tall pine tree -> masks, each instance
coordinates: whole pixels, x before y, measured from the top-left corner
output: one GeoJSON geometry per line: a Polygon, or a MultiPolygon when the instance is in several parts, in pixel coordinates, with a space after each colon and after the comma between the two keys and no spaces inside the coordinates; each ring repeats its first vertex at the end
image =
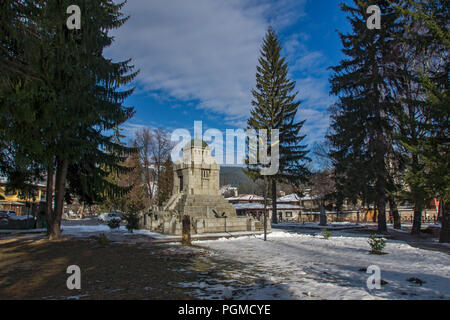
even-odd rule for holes
{"type": "Polygon", "coordinates": [[[393,34],[396,30],[397,17],[389,1],[381,1],[377,3],[383,14],[381,29],[368,29],[366,21],[368,17],[367,8],[374,3],[364,0],[354,0],[354,6],[341,4],[342,10],[349,14],[348,19],[352,27],[351,33],[347,34],[339,33],[343,46],[343,52],[347,57],[338,65],[331,68],[334,72],[330,79],[332,93],[338,97],[338,101],[332,111],[332,119],[331,130],[328,137],[332,145],[331,155],[334,162],[337,188],[344,186],[344,195],[352,197],[352,189],[356,188],[363,191],[365,195],[373,195],[367,200],[375,202],[378,213],[378,232],[387,232],[386,217],[386,208],[390,177],[386,160],[388,153],[388,142],[392,134],[392,127],[390,116],[394,104],[390,92],[389,82],[393,74],[392,65],[395,55],[392,51],[394,40],[393,34]]]}
{"type": "MultiPolygon", "coordinates": [[[[450,34],[448,26],[449,14],[448,0],[405,0],[404,5],[396,7],[404,16],[412,19],[408,31],[411,35],[408,45],[411,49],[410,56],[417,61],[424,61],[422,67],[414,69],[407,74],[407,79],[414,84],[413,88],[420,91],[420,95],[415,103],[420,107],[420,114],[422,118],[420,122],[421,128],[426,133],[419,136],[413,141],[403,138],[404,144],[409,150],[412,156],[423,169],[416,175],[412,176],[414,182],[420,186],[427,193],[440,199],[440,219],[442,224],[440,242],[450,242],[450,170],[450,155],[449,150],[450,146],[449,119],[450,110],[449,87],[449,77],[450,63],[449,59],[450,41],[450,34]]],[[[417,233],[420,228],[420,220],[416,219],[412,231],[417,233]]]]}
{"type": "MultiPolygon", "coordinates": [[[[305,137],[300,131],[305,121],[297,122],[296,117],[300,101],[296,100],[298,92],[294,92],[295,82],[288,78],[288,64],[285,57],[281,56],[282,47],[274,30],[269,27],[262,45],[256,76],[256,88],[251,91],[253,96],[251,113],[248,122],[248,129],[255,129],[258,135],[259,129],[267,129],[269,153],[272,145],[279,143],[279,169],[277,173],[268,177],[271,183],[272,209],[272,219],[274,223],[278,222],[276,201],[277,197],[276,187],[278,182],[285,181],[298,184],[307,180],[309,172],[304,163],[309,160],[307,156],[307,146],[301,143],[305,137]],[[279,130],[279,141],[270,141],[273,128],[279,130]]],[[[249,171],[257,174],[258,168],[248,165],[249,171]]]]}
{"type": "MultiPolygon", "coordinates": [[[[29,67],[41,78],[37,80],[28,80],[15,87],[6,100],[4,107],[12,110],[20,105],[11,122],[16,128],[26,128],[26,134],[8,134],[13,163],[20,163],[22,159],[31,159],[30,163],[20,167],[25,174],[33,163],[38,163],[41,170],[46,171],[47,181],[47,225],[50,239],[58,239],[60,235],[60,225],[65,200],[72,194],[78,194],[95,199],[99,192],[123,192],[123,189],[107,181],[106,178],[112,171],[123,172],[128,170],[120,164],[133,150],[114,142],[111,131],[133,115],[133,108],[124,107],[123,101],[132,93],[132,89],[120,91],[120,87],[130,82],[135,76],[128,61],[114,62],[103,57],[103,49],[112,44],[113,39],[109,34],[110,30],[120,27],[127,19],[120,12],[124,4],[116,4],[110,0],[84,0],[77,3],[81,9],[81,30],[68,30],[66,26],[66,8],[74,3],[67,0],[58,0],[29,2],[33,7],[33,22],[37,27],[39,40],[37,50],[27,54],[29,67]]],[[[22,175],[8,174],[9,181],[14,180],[22,175]]]]}

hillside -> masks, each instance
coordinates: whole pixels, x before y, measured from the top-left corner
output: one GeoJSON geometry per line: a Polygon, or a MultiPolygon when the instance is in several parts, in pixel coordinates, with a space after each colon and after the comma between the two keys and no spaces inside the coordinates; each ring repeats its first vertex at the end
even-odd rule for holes
{"type": "Polygon", "coordinates": [[[221,166],[220,171],[220,187],[226,185],[230,185],[239,188],[239,193],[257,193],[257,187],[255,183],[245,174],[242,167],[221,166]]]}

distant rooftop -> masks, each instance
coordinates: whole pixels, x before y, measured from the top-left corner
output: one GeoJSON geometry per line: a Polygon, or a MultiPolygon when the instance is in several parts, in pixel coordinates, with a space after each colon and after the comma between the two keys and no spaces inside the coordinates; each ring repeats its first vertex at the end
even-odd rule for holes
{"type": "MultiPolygon", "coordinates": [[[[263,210],[265,206],[261,203],[240,203],[238,204],[233,204],[233,207],[237,210],[263,210]]],[[[297,210],[304,209],[302,206],[290,204],[277,204],[277,210],[297,210]]],[[[271,210],[272,209],[272,205],[267,205],[267,210],[271,210]]]]}
{"type": "Polygon", "coordinates": [[[295,194],[291,194],[278,198],[277,197],[277,202],[295,202],[309,200],[313,200],[317,198],[318,197],[308,195],[301,197],[297,194],[293,193],[295,194]]]}
{"type": "Polygon", "coordinates": [[[234,197],[226,198],[226,200],[231,201],[264,201],[264,197],[252,194],[245,194],[234,197]]]}

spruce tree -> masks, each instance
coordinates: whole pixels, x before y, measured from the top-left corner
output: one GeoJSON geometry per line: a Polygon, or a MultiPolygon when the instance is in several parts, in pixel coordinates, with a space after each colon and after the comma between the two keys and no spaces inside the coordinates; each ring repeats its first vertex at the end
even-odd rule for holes
{"type": "MultiPolygon", "coordinates": [[[[450,35],[448,27],[449,8],[447,0],[407,0],[403,6],[397,6],[398,10],[406,17],[413,19],[408,31],[411,35],[411,41],[407,42],[411,49],[410,54],[414,59],[425,62],[423,68],[417,68],[408,74],[408,80],[414,83],[414,87],[420,89],[419,103],[422,119],[421,126],[426,132],[414,141],[405,141],[405,145],[423,168],[418,175],[413,176],[417,184],[431,196],[439,197],[440,203],[440,218],[442,226],[440,237],[440,242],[450,242],[450,173],[448,169],[450,165],[449,117],[450,107],[448,75],[450,67],[449,55],[450,43],[450,35]]],[[[417,232],[420,224],[412,227],[417,232]]]]}
{"type": "Polygon", "coordinates": [[[27,188],[29,184],[38,181],[41,177],[40,164],[33,160],[33,154],[40,148],[37,144],[33,149],[26,148],[21,144],[29,141],[31,133],[23,128],[33,127],[34,120],[30,98],[36,94],[30,84],[39,78],[38,72],[31,67],[31,60],[34,55],[39,44],[39,37],[36,31],[36,4],[39,0],[6,0],[1,2],[0,7],[0,118],[1,124],[0,129],[0,174],[6,177],[11,177],[8,182],[8,187],[19,190],[27,188]]]}
{"type": "MultiPolygon", "coordinates": [[[[37,163],[47,176],[47,225],[50,239],[58,239],[60,235],[60,227],[65,198],[69,199],[71,194],[81,194],[94,200],[100,192],[122,192],[123,190],[105,180],[109,173],[114,171],[122,172],[127,170],[120,164],[124,156],[131,153],[132,149],[114,142],[111,131],[133,115],[133,108],[125,107],[122,102],[132,93],[132,89],[120,91],[120,87],[130,82],[136,75],[128,61],[114,62],[103,57],[103,49],[112,44],[113,39],[109,34],[110,30],[120,27],[127,19],[120,12],[124,4],[116,4],[110,0],[88,0],[78,2],[82,12],[82,23],[81,30],[68,30],[66,26],[66,10],[72,1],[61,0],[45,1],[32,2],[34,12],[33,21],[38,26],[39,46],[32,54],[28,54],[28,66],[41,77],[37,80],[27,80],[14,90],[5,102],[5,108],[13,109],[22,105],[17,110],[25,114],[13,113],[12,126],[22,129],[26,128],[26,135],[17,133],[18,129],[8,136],[12,156],[12,162],[19,163],[22,158],[31,159],[30,163],[20,166],[25,173],[32,163],[37,163]]],[[[13,180],[14,175],[8,174],[9,180],[13,180]]]]}
{"type": "Polygon", "coordinates": [[[35,32],[35,28],[33,16],[35,13],[35,5],[39,0],[3,0],[0,4],[0,70],[3,70],[0,74],[0,83],[4,85],[16,81],[20,78],[38,77],[38,74],[32,72],[28,65],[28,59],[27,54],[33,53],[38,37],[35,32]]]}
{"type": "Polygon", "coordinates": [[[332,110],[332,118],[331,130],[328,137],[332,145],[331,155],[335,164],[336,184],[338,189],[343,186],[344,196],[350,196],[355,188],[362,190],[367,195],[374,195],[367,201],[375,201],[378,212],[378,232],[387,232],[386,215],[387,194],[389,185],[389,173],[387,169],[386,157],[388,153],[388,142],[392,133],[392,126],[390,116],[393,106],[393,102],[390,93],[389,82],[392,75],[392,62],[395,56],[392,52],[394,41],[392,34],[395,33],[397,17],[389,1],[381,1],[377,3],[383,14],[381,29],[368,29],[366,22],[368,17],[367,8],[374,3],[370,1],[355,1],[353,6],[341,4],[342,10],[349,14],[348,19],[352,27],[351,33],[347,34],[339,33],[343,46],[343,52],[347,57],[338,65],[331,68],[334,72],[330,79],[331,87],[331,93],[338,97],[336,105],[332,110]]]}
{"type": "MultiPolygon", "coordinates": [[[[288,78],[288,64],[285,57],[281,56],[282,47],[274,30],[269,27],[262,45],[258,62],[256,77],[256,88],[251,91],[253,96],[251,113],[248,122],[248,129],[255,129],[258,135],[260,129],[267,129],[268,147],[270,153],[272,144],[279,143],[279,171],[274,175],[267,177],[271,184],[272,208],[272,219],[274,223],[278,222],[276,200],[277,196],[276,187],[277,183],[283,181],[298,184],[307,180],[309,172],[305,165],[305,161],[310,160],[307,156],[307,146],[301,143],[305,137],[300,131],[305,121],[297,122],[296,117],[300,101],[296,100],[298,92],[294,92],[295,82],[288,78]],[[273,129],[279,129],[279,141],[271,141],[271,134],[273,129]]],[[[258,174],[258,167],[248,165],[249,171],[258,174]]]]}
{"type": "MultiPolygon", "coordinates": [[[[407,28],[415,28],[410,20],[406,20],[405,29],[397,33],[396,37],[398,42],[395,78],[391,86],[396,89],[392,91],[397,106],[393,112],[394,128],[394,141],[391,164],[397,163],[399,165],[393,165],[392,175],[396,176],[403,186],[401,187],[395,186],[395,179],[392,180],[395,191],[391,195],[397,194],[401,200],[406,200],[414,205],[413,225],[411,231],[412,234],[419,234],[421,229],[422,212],[430,199],[431,195],[425,187],[424,181],[425,173],[424,163],[413,150],[417,147],[423,137],[427,134],[426,125],[427,120],[423,117],[424,113],[424,105],[420,97],[424,95],[424,91],[418,83],[417,80],[416,70],[422,69],[428,58],[425,53],[420,56],[412,54],[413,50],[411,43],[417,40],[413,33],[409,32],[407,28]]],[[[390,201],[395,200],[390,197],[390,201]]]]}

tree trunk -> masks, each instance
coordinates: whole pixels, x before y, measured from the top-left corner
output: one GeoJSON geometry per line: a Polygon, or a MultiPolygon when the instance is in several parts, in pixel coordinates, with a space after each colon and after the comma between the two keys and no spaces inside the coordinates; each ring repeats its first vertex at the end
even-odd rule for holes
{"type": "Polygon", "coordinates": [[[325,210],[323,203],[321,203],[320,208],[320,224],[318,225],[322,226],[326,226],[327,224],[327,218],[325,210]]]}
{"type": "Polygon", "coordinates": [[[267,201],[268,191],[267,180],[265,176],[264,178],[264,215],[263,219],[264,229],[264,241],[267,241],[267,201]]]}
{"type": "Polygon", "coordinates": [[[441,225],[440,237],[439,242],[442,243],[450,243],[450,208],[449,201],[445,201],[441,199],[440,202],[440,211],[441,219],[440,217],[441,225]]]}
{"type": "MultiPolygon", "coordinates": [[[[415,235],[419,235],[421,230],[421,222],[423,205],[422,203],[423,195],[420,188],[419,188],[417,183],[413,183],[411,186],[411,191],[413,196],[414,206],[414,210],[413,225],[411,230],[411,234],[415,235]]],[[[412,161],[411,168],[412,173],[414,174],[419,171],[419,159],[417,155],[413,153],[411,161],[412,161]]]]}
{"type": "MultiPolygon", "coordinates": [[[[373,223],[377,222],[377,205],[378,204],[374,203],[374,209],[372,217],[372,221],[373,223]]],[[[370,211],[370,206],[369,209],[370,211]]]]}
{"type": "Polygon", "coordinates": [[[394,225],[394,229],[401,229],[401,221],[397,205],[396,200],[391,197],[389,197],[389,202],[390,216],[392,216],[394,225]]]}
{"type": "Polygon", "coordinates": [[[183,216],[182,225],[182,245],[191,245],[191,230],[190,228],[191,224],[191,220],[189,215],[185,215],[183,216]]]}
{"type": "Polygon", "coordinates": [[[437,222],[441,222],[441,218],[443,209],[442,210],[443,206],[443,200],[441,199],[439,199],[439,205],[438,207],[436,220],[437,222]]]}
{"type": "Polygon", "coordinates": [[[48,166],[47,173],[47,181],[46,202],[46,218],[47,236],[51,235],[50,234],[50,227],[53,223],[53,198],[54,176],[54,171],[53,162],[50,162],[52,163],[48,166]]]}
{"type": "Polygon", "coordinates": [[[48,228],[49,236],[49,240],[56,240],[61,239],[61,230],[60,230],[63,211],[64,209],[64,201],[66,186],[66,180],[69,161],[67,160],[57,160],[57,166],[55,186],[55,206],[52,217],[52,221],[48,228]]]}
{"type": "Polygon", "coordinates": [[[422,211],[423,207],[421,204],[422,203],[417,202],[414,206],[414,212],[413,225],[411,230],[411,234],[415,235],[419,235],[420,234],[421,226],[422,211]]]}
{"type": "Polygon", "coordinates": [[[386,214],[386,201],[384,197],[381,197],[379,201],[377,206],[378,214],[378,228],[377,232],[382,233],[387,233],[386,214]]]}
{"type": "Polygon", "coordinates": [[[274,179],[272,179],[272,185],[271,183],[272,191],[272,222],[275,224],[279,223],[278,222],[277,207],[276,198],[277,200],[276,184],[276,180],[274,179]]]}

